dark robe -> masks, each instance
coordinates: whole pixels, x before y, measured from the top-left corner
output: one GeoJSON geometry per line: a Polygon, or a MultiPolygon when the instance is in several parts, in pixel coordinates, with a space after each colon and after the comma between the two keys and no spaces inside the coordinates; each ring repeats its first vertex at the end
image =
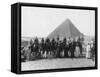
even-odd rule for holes
{"type": "Polygon", "coordinates": [[[71,58],[74,58],[74,54],[75,46],[75,42],[71,42],[69,45],[69,49],[71,53],[71,58]]]}

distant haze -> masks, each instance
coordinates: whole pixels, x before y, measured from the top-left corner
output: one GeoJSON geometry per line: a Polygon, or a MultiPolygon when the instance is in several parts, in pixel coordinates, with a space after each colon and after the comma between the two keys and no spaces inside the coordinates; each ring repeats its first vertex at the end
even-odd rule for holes
{"type": "Polygon", "coordinates": [[[27,37],[46,37],[59,26],[62,22],[66,20],[67,18],[71,20],[71,21],[79,31],[85,35],[92,36],[94,36],[95,32],[95,11],[91,10],[86,10],[70,9],[64,9],[50,8],[34,7],[28,7],[22,6],[21,10],[22,16],[21,14],[22,18],[21,16],[22,20],[21,18],[22,24],[21,23],[22,27],[22,36],[27,37]]]}

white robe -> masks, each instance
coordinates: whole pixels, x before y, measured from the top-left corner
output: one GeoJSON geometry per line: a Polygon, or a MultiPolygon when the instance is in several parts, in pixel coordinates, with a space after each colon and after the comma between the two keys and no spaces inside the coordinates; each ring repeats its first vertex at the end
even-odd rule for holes
{"type": "Polygon", "coordinates": [[[90,58],[90,45],[87,45],[86,52],[86,58],[90,58]]]}

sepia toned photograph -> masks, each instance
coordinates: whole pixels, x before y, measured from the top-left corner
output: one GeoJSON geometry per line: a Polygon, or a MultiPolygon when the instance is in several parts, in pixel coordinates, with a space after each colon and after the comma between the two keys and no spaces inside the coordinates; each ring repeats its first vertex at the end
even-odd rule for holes
{"type": "Polygon", "coordinates": [[[95,10],[76,9],[52,8],[48,7],[44,8],[44,7],[21,6],[21,52],[21,71],[40,70],[56,69],[71,68],[91,67],[95,67],[95,58],[96,54],[95,43],[95,10]]]}

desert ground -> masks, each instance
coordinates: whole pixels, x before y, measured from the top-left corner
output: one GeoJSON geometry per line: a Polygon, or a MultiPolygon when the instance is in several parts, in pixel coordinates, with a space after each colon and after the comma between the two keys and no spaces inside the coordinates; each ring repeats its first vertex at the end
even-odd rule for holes
{"type": "Polygon", "coordinates": [[[95,66],[95,64],[91,59],[81,58],[72,58],[74,59],[66,58],[59,58],[61,59],[57,58],[59,59],[44,59],[32,61],[24,62],[21,63],[21,69],[22,71],[33,70],[37,70],[50,69],[64,68],[70,68],[83,67],[91,67],[95,66]]]}

